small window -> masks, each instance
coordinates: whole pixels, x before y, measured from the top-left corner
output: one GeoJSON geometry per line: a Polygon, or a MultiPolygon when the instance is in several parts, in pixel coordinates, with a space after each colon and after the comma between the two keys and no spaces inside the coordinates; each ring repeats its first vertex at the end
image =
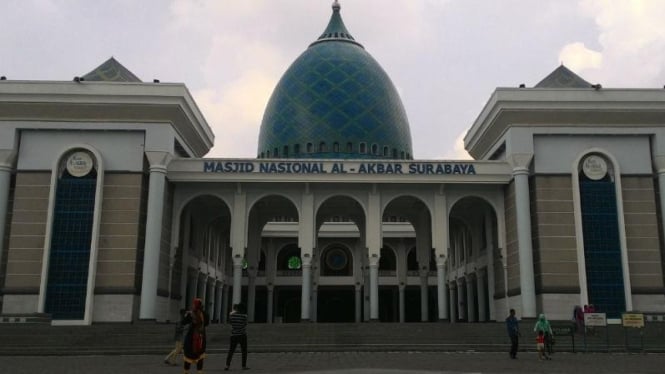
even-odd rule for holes
{"type": "Polygon", "coordinates": [[[388,157],[389,155],[389,148],[388,146],[384,146],[383,149],[383,155],[384,157],[388,157]]]}
{"type": "Polygon", "coordinates": [[[392,157],[393,159],[397,159],[398,158],[397,154],[398,155],[397,149],[395,148],[393,148],[392,151],[392,157]]]}
{"type": "Polygon", "coordinates": [[[273,151],[273,157],[277,158],[279,155],[278,149],[276,146],[273,151]]]}
{"type": "Polygon", "coordinates": [[[372,152],[371,152],[373,155],[377,155],[378,153],[378,146],[377,144],[373,144],[372,147],[372,152]]]}
{"type": "Polygon", "coordinates": [[[266,153],[262,152],[261,151],[260,158],[265,158],[265,154],[266,153]]]}
{"type": "Polygon", "coordinates": [[[267,151],[266,153],[266,157],[269,158],[271,157],[270,151],[267,151]]]}
{"type": "Polygon", "coordinates": [[[406,153],[406,157],[407,159],[411,159],[411,157],[410,153],[406,153]]]}
{"type": "Polygon", "coordinates": [[[365,152],[366,154],[366,143],[362,142],[360,144],[360,153],[364,154],[365,152]]]}
{"type": "Polygon", "coordinates": [[[300,146],[299,144],[295,144],[294,147],[294,154],[296,155],[300,154],[300,146]]]}
{"type": "Polygon", "coordinates": [[[307,147],[307,153],[312,153],[312,148],[313,148],[311,143],[307,143],[306,149],[307,147]]]}
{"type": "Polygon", "coordinates": [[[289,154],[289,148],[288,146],[284,146],[283,149],[283,155],[281,155],[285,158],[288,158],[289,154]]]}
{"type": "Polygon", "coordinates": [[[403,159],[405,159],[405,153],[403,150],[400,154],[400,158],[403,159]]]}
{"type": "Polygon", "coordinates": [[[346,146],[346,152],[351,153],[353,152],[353,143],[349,142],[348,142],[346,146]]]}
{"type": "Polygon", "coordinates": [[[319,146],[319,152],[327,152],[327,147],[325,142],[321,142],[319,146]]]}
{"type": "Polygon", "coordinates": [[[337,142],[336,141],[333,145],[333,152],[339,152],[339,143],[337,142]]]}

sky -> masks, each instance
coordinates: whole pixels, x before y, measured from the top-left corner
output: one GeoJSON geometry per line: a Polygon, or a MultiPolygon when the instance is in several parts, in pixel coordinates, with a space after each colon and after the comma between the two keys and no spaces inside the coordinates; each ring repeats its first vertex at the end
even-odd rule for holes
{"type": "MultiPolygon", "coordinates": [[[[397,88],[409,118],[414,159],[469,159],[461,141],[496,87],[534,86],[562,63],[588,81],[610,88],[662,88],[665,84],[665,0],[340,0],[342,17],[348,30],[382,66],[397,88]]],[[[185,82],[215,135],[215,144],[206,157],[225,158],[256,158],[258,135],[265,106],[276,84],[291,63],[323,32],[331,15],[331,0],[108,0],[2,0],[3,15],[0,27],[0,74],[11,80],[68,80],[86,74],[112,56],[144,81],[185,82]]]]}

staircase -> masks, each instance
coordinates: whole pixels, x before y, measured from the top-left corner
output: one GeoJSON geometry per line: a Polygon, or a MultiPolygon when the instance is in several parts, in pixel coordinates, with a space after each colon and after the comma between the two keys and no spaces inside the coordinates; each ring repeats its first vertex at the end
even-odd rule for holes
{"type": "MultiPolygon", "coordinates": [[[[250,352],[344,351],[507,351],[510,346],[503,323],[404,323],[296,323],[292,324],[249,324],[248,330],[250,352]]],[[[0,355],[80,355],[103,354],[166,354],[173,346],[173,324],[164,324],[149,322],[139,322],[132,324],[94,324],[90,326],[52,326],[48,324],[4,324],[0,326],[0,355]]],[[[575,336],[575,351],[626,351],[624,330],[619,326],[610,326],[606,332],[610,336],[599,334],[586,338],[586,346],[581,336],[575,336]]],[[[230,330],[229,325],[209,325],[208,330],[208,353],[226,352],[230,330]]],[[[662,330],[651,329],[649,334],[640,335],[645,351],[665,352],[665,341],[662,330]]],[[[534,350],[535,338],[531,332],[529,323],[523,323],[520,350],[534,350]]],[[[573,339],[568,336],[557,337],[555,351],[573,351],[573,339]]],[[[642,346],[635,344],[635,336],[628,336],[632,347],[642,351],[642,346]]]]}

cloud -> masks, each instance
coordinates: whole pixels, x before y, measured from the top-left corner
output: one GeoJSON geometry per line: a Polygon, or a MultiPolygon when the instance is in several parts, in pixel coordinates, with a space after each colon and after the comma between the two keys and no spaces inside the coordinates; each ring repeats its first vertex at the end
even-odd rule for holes
{"type": "Polygon", "coordinates": [[[580,71],[590,69],[596,69],[602,66],[603,57],[601,53],[587,48],[582,42],[576,42],[566,45],[559,54],[559,58],[562,63],[575,71],[580,71]]]}
{"type": "Polygon", "coordinates": [[[442,155],[434,158],[436,159],[455,160],[469,160],[474,159],[470,155],[466,150],[464,146],[464,138],[466,135],[468,130],[465,130],[457,136],[455,140],[453,145],[453,149],[442,155]]]}
{"type": "Polygon", "coordinates": [[[206,157],[243,157],[252,158],[256,156],[258,134],[263,113],[270,94],[276,84],[274,77],[259,70],[249,70],[223,90],[207,88],[192,92],[195,99],[205,116],[208,123],[216,135],[214,147],[206,157]]]}
{"type": "MultiPolygon", "coordinates": [[[[562,49],[560,56],[571,59],[571,63],[578,64],[588,80],[602,82],[615,87],[649,87],[660,86],[665,76],[665,24],[662,20],[662,16],[665,12],[665,2],[646,0],[619,1],[601,0],[580,0],[579,7],[581,12],[594,20],[598,31],[598,42],[600,46],[597,52],[587,48],[579,43],[570,43],[562,49]]],[[[563,62],[569,64],[568,59],[563,62]]]]}

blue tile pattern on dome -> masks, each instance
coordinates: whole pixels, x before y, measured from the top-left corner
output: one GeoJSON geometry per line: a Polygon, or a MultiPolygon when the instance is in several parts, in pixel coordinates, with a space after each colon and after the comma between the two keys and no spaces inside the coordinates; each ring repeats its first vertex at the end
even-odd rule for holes
{"type": "Polygon", "coordinates": [[[333,7],[334,13],[326,32],[295,60],[277,84],[265,111],[260,131],[258,157],[319,158],[412,158],[411,138],[408,120],[400,98],[388,75],[364,48],[351,37],[341,21],[338,8],[333,7]],[[365,152],[361,152],[361,143],[365,148],[365,152]],[[341,27],[343,32],[334,31],[341,27]],[[312,149],[308,153],[308,143],[312,149]],[[352,150],[347,148],[351,142],[352,150]]]}

